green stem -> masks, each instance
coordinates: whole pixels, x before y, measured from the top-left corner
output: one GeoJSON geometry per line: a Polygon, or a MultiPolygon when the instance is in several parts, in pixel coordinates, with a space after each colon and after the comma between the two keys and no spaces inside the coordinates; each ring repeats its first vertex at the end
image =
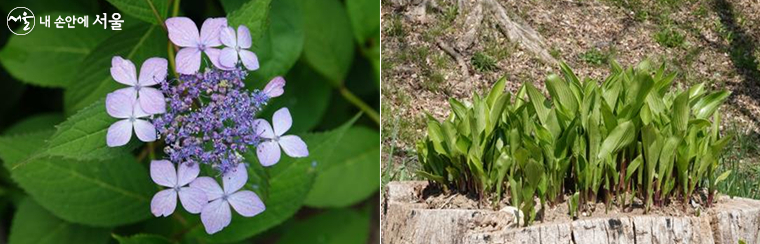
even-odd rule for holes
{"type": "Polygon", "coordinates": [[[380,126],[380,117],[377,111],[376,111],[371,107],[363,101],[357,97],[349,90],[344,86],[338,88],[341,94],[346,100],[350,102],[357,107],[366,114],[376,123],[380,126]]]}
{"type": "Polygon", "coordinates": [[[174,0],[173,5],[172,17],[174,17],[178,16],[179,8],[180,4],[180,0],[174,0]]]}
{"type": "Polygon", "coordinates": [[[152,1],[153,0],[146,0],[158,22],[163,28],[165,31],[169,31],[168,30],[165,24],[164,20],[160,15],[154,5],[152,1]]]}
{"type": "Polygon", "coordinates": [[[155,155],[155,147],[154,142],[149,142],[148,144],[149,158],[150,160],[154,160],[156,158],[155,155]]]}

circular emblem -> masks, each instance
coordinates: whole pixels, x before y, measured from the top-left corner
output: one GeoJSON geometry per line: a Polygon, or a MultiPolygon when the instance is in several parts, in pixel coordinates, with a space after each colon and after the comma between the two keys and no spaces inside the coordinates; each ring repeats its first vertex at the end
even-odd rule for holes
{"type": "Polygon", "coordinates": [[[6,19],[8,28],[13,34],[18,35],[25,35],[31,32],[35,25],[35,17],[32,11],[25,7],[16,7],[10,11],[6,19]],[[19,29],[18,32],[14,31],[10,26],[10,22],[15,22],[19,24],[22,28],[19,29]]]}

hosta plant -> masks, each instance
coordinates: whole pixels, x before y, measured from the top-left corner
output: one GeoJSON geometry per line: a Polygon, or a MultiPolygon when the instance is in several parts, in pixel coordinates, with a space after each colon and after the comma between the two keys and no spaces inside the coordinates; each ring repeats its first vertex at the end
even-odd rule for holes
{"type": "Polygon", "coordinates": [[[445,191],[477,195],[481,201],[495,203],[506,196],[510,203],[524,212],[527,224],[535,218],[537,201],[544,207],[568,202],[573,217],[588,203],[603,201],[608,207],[615,203],[621,206],[632,203],[634,198],[645,200],[647,212],[652,205],[661,206],[676,200],[687,202],[694,199],[696,188],[707,188],[707,206],[711,206],[717,184],[728,176],[729,172],[717,175],[720,153],[730,138],[721,136],[719,107],[730,94],[725,91],[708,92],[703,83],[686,89],[672,87],[676,74],[666,72],[664,65],[654,70],[647,61],[625,69],[612,60],[611,74],[602,81],[578,78],[566,64],[560,64],[561,75],[551,74],[545,80],[548,98],[531,83],[524,83],[515,94],[504,93],[505,79],[499,80],[485,97],[474,94],[471,103],[450,99],[452,114],[442,122],[428,116],[428,135],[417,144],[418,158],[422,165],[419,175],[443,187],[445,191]]]}

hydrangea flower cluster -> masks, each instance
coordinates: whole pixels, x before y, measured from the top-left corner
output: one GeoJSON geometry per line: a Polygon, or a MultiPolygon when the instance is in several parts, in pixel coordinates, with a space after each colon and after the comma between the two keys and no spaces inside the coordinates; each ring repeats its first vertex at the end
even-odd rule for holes
{"type": "Polygon", "coordinates": [[[109,127],[106,139],[107,145],[113,147],[125,145],[129,142],[133,131],[141,141],[148,142],[163,138],[165,145],[163,149],[167,159],[152,161],[150,167],[151,178],[157,184],[168,188],[157,192],[151,202],[151,211],[156,217],[169,216],[174,212],[178,198],[184,209],[193,214],[199,214],[206,231],[210,234],[220,231],[231,223],[231,208],[244,217],[252,217],[266,210],[265,205],[254,192],[242,189],[248,179],[245,158],[241,155],[252,147],[256,147],[256,154],[261,164],[267,167],[276,164],[281,157],[281,150],[291,157],[305,157],[309,154],[307,146],[299,136],[283,134],[291,127],[292,119],[287,107],[276,111],[271,123],[256,116],[271,99],[284,93],[285,80],[281,77],[274,78],[261,90],[247,90],[243,81],[248,71],[258,69],[259,65],[256,55],[248,49],[252,46],[250,33],[246,26],[239,26],[236,30],[228,26],[226,18],[210,18],[204,22],[199,32],[192,20],[182,17],[166,19],[169,40],[181,48],[176,55],[176,70],[179,75],[176,79],[167,80],[167,60],[162,58],[150,58],[143,63],[139,75],[132,62],[117,56],[112,59],[111,75],[117,82],[130,86],[114,91],[106,96],[106,112],[113,117],[122,119],[109,127]],[[213,177],[199,176],[203,163],[218,171],[222,186],[213,177]],[[213,66],[200,71],[203,52],[213,66]],[[159,85],[159,90],[150,86],[159,85]]]}

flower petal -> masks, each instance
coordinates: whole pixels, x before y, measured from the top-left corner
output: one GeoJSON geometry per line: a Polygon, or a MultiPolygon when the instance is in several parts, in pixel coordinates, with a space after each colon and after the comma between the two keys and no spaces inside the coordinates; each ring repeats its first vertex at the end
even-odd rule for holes
{"type": "Polygon", "coordinates": [[[197,214],[201,212],[204,206],[208,203],[207,196],[201,189],[190,187],[182,187],[179,191],[179,195],[180,201],[184,209],[190,213],[197,214]]]}
{"type": "Polygon", "coordinates": [[[166,59],[162,58],[158,58],[154,57],[146,60],[142,65],[140,70],[139,81],[140,86],[149,86],[154,85],[166,79],[168,66],[166,59]]]}
{"type": "Polygon", "coordinates": [[[166,105],[165,98],[162,92],[157,89],[149,87],[142,87],[139,92],[139,97],[138,99],[140,107],[145,113],[152,114],[160,114],[166,112],[166,105]]]}
{"type": "Polygon", "coordinates": [[[132,132],[132,123],[129,122],[129,120],[121,120],[116,122],[110,126],[107,132],[107,145],[110,147],[115,147],[122,146],[128,143],[131,138],[132,132]]]}
{"type": "Polygon", "coordinates": [[[283,135],[286,132],[291,128],[292,124],[292,118],[288,108],[287,107],[283,107],[275,112],[273,116],[273,120],[272,120],[274,128],[274,133],[279,136],[283,135]]]}
{"type": "Polygon", "coordinates": [[[157,139],[156,130],[153,124],[147,121],[139,119],[137,119],[133,122],[135,133],[140,140],[144,142],[151,142],[156,140],[157,139]]]}
{"type": "Polygon", "coordinates": [[[251,35],[249,30],[246,26],[242,25],[239,25],[237,31],[237,44],[240,48],[244,49],[248,49],[251,48],[252,44],[251,35]]]}
{"type": "Polygon", "coordinates": [[[279,144],[282,148],[285,153],[291,157],[305,157],[309,155],[308,149],[306,144],[300,137],[293,135],[288,135],[280,137],[279,144]]]}
{"type": "Polygon", "coordinates": [[[220,60],[221,50],[216,48],[207,48],[206,50],[205,48],[205,52],[208,57],[209,61],[217,68],[219,69],[223,69],[224,67],[220,64],[220,60]]]}
{"type": "Polygon", "coordinates": [[[133,101],[137,99],[137,89],[134,87],[128,87],[124,88],[118,89],[111,93],[117,94],[121,94],[125,95],[133,101]]]}
{"type": "Polygon", "coordinates": [[[150,166],[150,171],[151,179],[157,184],[166,187],[173,187],[177,186],[177,173],[174,166],[170,161],[166,160],[152,160],[150,166]]]}
{"type": "Polygon", "coordinates": [[[218,199],[209,203],[204,206],[201,212],[201,219],[207,233],[209,234],[213,234],[219,231],[228,226],[231,221],[231,213],[230,208],[228,202],[221,199],[218,199]]]}
{"type": "Polygon", "coordinates": [[[229,196],[228,200],[230,205],[234,208],[236,212],[245,217],[252,217],[264,211],[266,208],[264,204],[260,199],[253,191],[244,190],[235,193],[229,196]]]}
{"type": "Polygon", "coordinates": [[[190,19],[186,17],[173,17],[169,18],[165,21],[168,32],[169,38],[172,42],[178,46],[183,47],[197,47],[200,40],[198,30],[194,22],[190,19]]]}
{"type": "Polygon", "coordinates": [[[257,56],[252,52],[247,50],[241,49],[239,52],[240,59],[246,68],[251,71],[259,69],[259,64],[257,56]]]}
{"type": "Polygon", "coordinates": [[[272,127],[269,123],[269,122],[263,119],[258,119],[253,122],[256,126],[256,134],[257,134],[263,138],[272,139],[275,137],[272,127]]]}
{"type": "Polygon", "coordinates": [[[167,216],[171,215],[174,211],[176,207],[177,195],[176,191],[173,189],[165,189],[155,194],[151,201],[151,211],[155,217],[167,216]]]}
{"type": "Polygon", "coordinates": [[[137,99],[135,99],[133,103],[133,105],[132,110],[133,108],[132,116],[134,116],[136,118],[141,118],[149,116],[151,114],[149,114],[142,109],[142,107],[137,99]]]}
{"type": "Polygon", "coordinates": [[[235,192],[242,188],[248,180],[248,176],[246,167],[243,163],[239,163],[235,169],[226,173],[222,178],[223,182],[223,189],[226,194],[230,194],[235,192]]]}
{"type": "Polygon", "coordinates": [[[238,54],[233,48],[229,47],[224,47],[221,51],[219,58],[219,62],[223,69],[234,69],[235,66],[238,60],[238,54]]]}
{"type": "Polygon", "coordinates": [[[198,177],[200,171],[199,164],[197,163],[181,163],[178,168],[177,172],[178,178],[177,182],[177,186],[184,186],[188,184],[194,180],[198,177]]]}
{"type": "Polygon", "coordinates": [[[189,47],[187,48],[183,48],[177,53],[176,58],[176,71],[181,74],[194,74],[199,70],[201,62],[201,52],[198,48],[189,47]]]}
{"type": "Polygon", "coordinates": [[[201,43],[208,47],[216,47],[221,45],[220,38],[220,32],[223,28],[227,26],[227,22],[226,18],[208,18],[203,22],[201,29],[200,37],[201,43]]]}
{"type": "Polygon", "coordinates": [[[190,187],[196,188],[201,190],[205,192],[209,201],[212,201],[221,198],[224,192],[217,182],[211,177],[203,176],[204,177],[199,177],[190,183],[190,187]]]}
{"type": "Polygon", "coordinates": [[[226,46],[234,49],[237,45],[237,43],[235,35],[235,30],[231,27],[226,27],[221,30],[220,31],[220,41],[226,46]]]}
{"type": "Polygon", "coordinates": [[[130,91],[135,89],[133,87],[126,88],[120,89],[115,92],[107,94],[105,103],[107,112],[110,116],[117,118],[128,118],[132,116],[133,110],[133,103],[135,98],[127,95],[130,91]]]}
{"type": "Polygon", "coordinates": [[[263,90],[264,93],[270,98],[272,98],[281,96],[284,92],[284,87],[286,83],[286,82],[283,77],[279,76],[274,78],[267,84],[263,90]]]}
{"type": "Polygon", "coordinates": [[[280,146],[276,142],[272,141],[268,141],[262,142],[257,146],[257,153],[256,153],[260,163],[264,166],[270,166],[275,164],[279,161],[281,154],[280,146]]]}
{"type": "Polygon", "coordinates": [[[137,82],[135,65],[130,61],[123,58],[119,56],[114,56],[112,59],[112,65],[110,69],[111,75],[115,81],[127,85],[134,86],[137,82]]]}

